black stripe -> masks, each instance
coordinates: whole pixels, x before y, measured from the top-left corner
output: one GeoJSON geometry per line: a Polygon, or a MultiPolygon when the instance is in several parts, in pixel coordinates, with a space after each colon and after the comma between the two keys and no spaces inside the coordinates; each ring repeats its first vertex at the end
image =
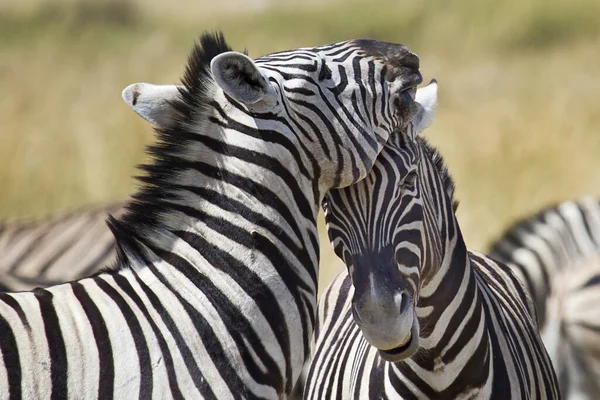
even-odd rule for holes
{"type": "MultiPolygon", "coordinates": [[[[196,386],[205,398],[215,398],[215,396],[203,375],[189,346],[179,329],[175,321],[165,308],[158,297],[138,276],[137,281],[150,302],[155,311],[159,314],[163,322],[168,328],[176,343],[176,347],[181,353],[182,358],[196,386]]],[[[166,280],[153,264],[149,264],[149,267],[155,276],[175,295],[185,308],[186,301],[177,292],[177,288],[173,288],[166,280]]]]}
{"type": "MultiPolygon", "coordinates": [[[[4,366],[7,374],[9,399],[13,400],[21,399],[22,397],[21,384],[22,376],[19,353],[16,339],[11,326],[5,318],[0,314],[0,353],[3,358],[4,366]]],[[[2,295],[2,300],[10,306],[6,301],[7,295],[2,295]]]]}
{"type": "MultiPolygon", "coordinates": [[[[512,328],[507,327],[502,310],[499,309],[499,305],[494,301],[493,293],[484,279],[480,279],[480,287],[486,292],[480,291],[482,298],[481,303],[488,321],[490,328],[487,333],[491,347],[491,353],[494,373],[493,378],[492,393],[497,394],[499,399],[506,399],[511,398],[509,388],[512,386],[508,374],[506,362],[504,355],[500,346],[498,336],[501,335],[505,338],[509,353],[507,356],[511,357],[514,361],[518,373],[528,363],[522,364],[523,359],[516,353],[510,337],[507,333],[512,331],[512,328]],[[492,295],[492,302],[486,298],[492,295]],[[494,325],[492,321],[496,322],[494,325]]],[[[520,398],[528,398],[522,382],[511,382],[518,388],[520,398]]],[[[482,273],[477,276],[483,278],[482,273]]],[[[527,377],[520,375],[525,379],[527,377]]]]}
{"type": "MultiPolygon", "coordinates": [[[[47,229],[35,235],[35,237],[31,239],[29,244],[26,249],[23,249],[20,256],[15,260],[11,264],[9,271],[10,273],[14,273],[17,269],[18,270],[22,263],[34,254],[35,254],[35,250],[39,247],[39,243],[50,233],[51,229],[47,229]]],[[[28,231],[27,236],[32,235],[28,231]]]]}
{"type": "Polygon", "coordinates": [[[380,125],[379,121],[377,117],[377,113],[376,106],[377,96],[375,96],[376,92],[375,79],[375,65],[373,61],[368,61],[367,79],[369,86],[371,90],[371,102],[372,100],[371,109],[371,113],[373,120],[374,126],[378,126],[380,125]]]}
{"type": "Polygon", "coordinates": [[[153,373],[148,345],[140,324],[134,312],[126,301],[117,290],[113,288],[110,284],[100,277],[95,280],[99,288],[107,294],[115,303],[119,308],[130,330],[134,343],[138,357],[140,380],[140,385],[139,400],[151,399],[153,387],[153,373]]]}
{"type": "MultiPolygon", "coordinates": [[[[309,221],[315,221],[314,213],[315,205],[307,199],[305,191],[300,186],[297,178],[278,160],[265,154],[231,145],[225,145],[217,140],[204,136],[198,136],[197,141],[208,147],[211,151],[239,159],[246,162],[266,169],[278,176],[289,188],[299,212],[309,221]]],[[[282,201],[277,194],[267,187],[249,179],[245,176],[221,169],[217,166],[202,162],[185,161],[181,160],[180,165],[184,168],[192,168],[217,179],[222,180],[234,185],[259,199],[261,203],[274,207],[286,220],[290,226],[297,225],[293,221],[298,220],[289,212],[290,206],[282,201]]]]}
{"type": "Polygon", "coordinates": [[[272,53],[261,57],[255,60],[256,64],[262,67],[262,65],[266,62],[273,60],[280,61],[278,62],[293,60],[297,59],[299,60],[314,61],[316,57],[312,54],[304,54],[297,52],[291,52],[293,53],[285,52],[279,53],[272,53]]]}
{"type": "MultiPolygon", "coordinates": [[[[259,369],[252,359],[248,357],[248,350],[244,348],[246,339],[263,363],[271,367],[271,377],[274,382],[282,382],[281,374],[276,374],[277,370],[268,353],[260,345],[256,346],[259,340],[250,326],[245,316],[235,309],[228,298],[205,276],[199,273],[184,259],[172,253],[166,252],[159,249],[153,249],[159,256],[185,275],[209,300],[218,312],[228,330],[229,335],[233,337],[238,346],[244,362],[244,368],[256,379],[256,374],[259,369]]],[[[235,397],[245,398],[250,394],[245,384],[240,378],[239,370],[240,366],[236,369],[225,352],[216,334],[204,316],[184,300],[183,304],[203,339],[207,351],[211,359],[223,377],[231,392],[235,397]]],[[[258,378],[259,383],[267,384],[271,383],[264,379],[269,377],[261,374],[258,378]]],[[[171,287],[165,280],[164,284],[171,287]]]]}
{"type": "Polygon", "coordinates": [[[303,87],[292,87],[292,88],[284,86],[284,91],[290,93],[303,95],[308,97],[312,97],[316,95],[317,94],[313,91],[303,87]]]}
{"type": "Polygon", "coordinates": [[[263,64],[263,68],[277,71],[281,71],[279,70],[284,69],[299,70],[309,72],[316,72],[318,68],[317,62],[313,57],[310,64],[291,63],[271,62],[267,65],[268,64],[263,64]]]}
{"type": "MultiPolygon", "coordinates": [[[[110,243],[106,244],[103,251],[97,256],[89,262],[85,269],[78,274],[81,278],[89,276],[98,271],[98,266],[102,265],[101,263],[114,253],[116,253],[116,246],[114,241],[111,236],[110,243]]],[[[103,265],[103,267],[107,267],[107,265],[103,265]]]]}
{"type": "MultiPolygon", "coordinates": [[[[300,228],[297,224],[297,220],[292,220],[292,225],[289,226],[300,242],[299,247],[295,242],[283,229],[265,216],[252,210],[244,204],[232,198],[226,197],[219,193],[210,189],[206,188],[191,186],[182,186],[181,188],[189,191],[214,204],[218,204],[221,209],[228,211],[241,217],[265,229],[280,241],[297,259],[301,265],[305,266],[311,276],[313,286],[316,287],[317,283],[316,266],[311,260],[308,250],[312,250],[313,254],[318,254],[319,250],[318,235],[313,231],[308,231],[304,233],[311,239],[311,248],[303,242],[303,236],[300,228]],[[220,202],[214,201],[221,196],[220,202]]],[[[221,224],[221,218],[217,218],[209,214],[196,210],[195,208],[172,204],[171,207],[176,210],[184,213],[194,219],[200,220],[206,223],[214,229],[219,230],[221,224]]],[[[237,237],[236,233],[228,229],[224,229],[220,232],[226,236],[237,237]]],[[[237,225],[228,223],[226,226],[235,228],[237,225]]]]}
{"type": "MultiPolygon", "coordinates": [[[[221,107],[217,102],[210,105],[212,105],[225,123],[225,127],[239,132],[251,137],[265,142],[266,143],[273,143],[279,145],[287,150],[292,156],[295,161],[299,171],[306,177],[311,178],[304,166],[304,163],[296,145],[287,137],[280,132],[263,127],[257,128],[245,125],[231,118],[221,107]]],[[[192,134],[195,136],[204,136],[202,135],[192,134]]],[[[211,121],[216,122],[212,118],[211,121]]],[[[219,125],[224,126],[220,122],[219,125]]]]}
{"type": "Polygon", "coordinates": [[[31,328],[24,311],[18,302],[14,298],[11,294],[4,293],[0,293],[0,301],[4,301],[7,305],[14,309],[28,333],[31,333],[31,328]]]}
{"type": "MultiPolygon", "coordinates": [[[[173,360],[165,339],[156,324],[151,317],[143,302],[127,279],[121,275],[117,274],[114,277],[116,283],[134,302],[138,308],[143,314],[155,334],[161,353],[163,357],[167,374],[170,391],[174,399],[183,399],[184,397],[180,391],[178,386],[173,364],[173,360]]],[[[136,275],[136,279],[139,283],[139,279],[136,275]]]]}
{"type": "MultiPolygon", "coordinates": [[[[238,345],[245,364],[254,366],[248,369],[255,380],[260,383],[267,384],[277,389],[280,394],[284,389],[276,385],[284,381],[268,350],[263,346],[262,342],[248,321],[248,317],[240,312],[220,289],[216,288],[213,283],[185,260],[174,254],[154,249],[157,254],[178,269],[197,287],[204,293],[218,312],[228,329],[229,335],[234,338],[238,345]],[[253,351],[267,368],[269,373],[265,375],[249,355],[250,351],[244,348],[247,342],[253,351]]],[[[214,269],[219,269],[226,273],[243,288],[244,288],[260,307],[263,316],[268,322],[283,352],[286,362],[286,375],[289,387],[286,391],[291,390],[291,360],[288,326],[283,323],[285,318],[277,298],[259,276],[230,254],[213,245],[204,238],[189,232],[180,231],[175,233],[193,247],[203,249],[202,255],[214,269]]],[[[287,263],[275,259],[274,264],[286,269],[287,263]]],[[[296,294],[295,299],[300,309],[302,321],[307,321],[298,303],[300,295],[296,294]]],[[[309,335],[305,335],[305,354],[308,350],[309,335]]],[[[211,356],[217,365],[218,360],[211,356]]]]}
{"type": "MultiPolygon", "coordinates": [[[[78,236],[74,237],[76,238],[71,238],[63,243],[62,246],[58,247],[58,244],[48,245],[50,244],[45,244],[46,248],[52,246],[53,252],[53,256],[48,259],[45,259],[46,262],[40,264],[36,274],[37,276],[43,275],[66,253],[75,245],[77,245],[78,236]]],[[[53,241],[57,237],[53,236],[53,241]]],[[[38,246],[41,244],[37,243],[35,244],[38,246]]]]}
{"type": "MultiPolygon", "coordinates": [[[[247,115],[255,120],[259,128],[258,133],[251,133],[251,136],[269,142],[273,139],[271,135],[281,135],[281,131],[276,132],[270,129],[265,129],[264,124],[266,120],[271,128],[273,122],[279,123],[287,128],[287,132],[295,137],[295,141],[291,141],[302,149],[302,155],[310,159],[312,164],[317,161],[308,146],[306,139],[314,143],[314,138],[310,137],[305,129],[293,117],[299,114],[293,112],[290,113],[287,106],[288,98],[284,96],[283,91],[276,80],[271,78],[268,80],[278,87],[280,98],[279,103],[285,110],[284,117],[278,114],[271,112],[259,112],[252,110],[234,100],[230,101],[231,105],[235,107],[239,112],[247,115]],[[269,132],[265,140],[259,132],[262,132],[269,132]],[[301,133],[305,138],[300,137],[301,133]]],[[[301,152],[294,146],[292,153],[297,161],[301,160],[298,168],[302,176],[310,180],[314,180],[313,177],[318,175],[309,171],[306,167],[305,162],[295,156],[300,156],[301,152]]],[[[227,115],[221,110],[220,114],[224,121],[211,117],[209,120],[222,126],[233,124],[241,124],[235,120],[229,120],[227,115]]],[[[242,133],[249,134],[248,128],[253,130],[256,128],[240,125],[246,127],[242,133]]],[[[312,134],[321,134],[318,131],[312,134]]]]}
{"type": "Polygon", "coordinates": [[[56,310],[53,304],[53,294],[47,290],[41,289],[37,289],[33,292],[39,303],[40,312],[44,325],[45,333],[48,345],[52,387],[51,399],[55,400],[68,398],[67,376],[68,374],[68,368],[65,345],[60,326],[56,310]]]}
{"type": "Polygon", "coordinates": [[[112,399],[114,395],[114,381],[115,375],[113,354],[108,330],[106,324],[100,311],[88,294],[83,285],[78,282],[71,282],[70,284],[75,296],[79,301],[87,317],[93,332],[95,342],[98,352],[99,359],[98,362],[100,371],[99,374],[99,387],[98,398],[103,399],[112,399]]]}

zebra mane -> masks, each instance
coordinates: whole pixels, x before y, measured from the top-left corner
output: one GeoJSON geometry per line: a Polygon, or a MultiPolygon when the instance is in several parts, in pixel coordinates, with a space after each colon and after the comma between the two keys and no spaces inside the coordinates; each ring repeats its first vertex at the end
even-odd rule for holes
{"type": "Polygon", "coordinates": [[[451,176],[447,166],[446,166],[443,158],[439,151],[424,138],[420,136],[417,136],[417,142],[423,149],[426,156],[430,158],[439,172],[441,180],[445,190],[449,197],[452,203],[454,212],[457,210],[459,203],[454,197],[455,191],[455,182],[451,176]]]}
{"type": "Polygon", "coordinates": [[[199,44],[195,44],[189,56],[178,98],[170,102],[175,112],[172,120],[168,126],[154,128],[157,135],[156,143],[148,146],[146,151],[151,156],[150,162],[137,166],[145,174],[135,176],[136,181],[141,182],[141,186],[128,202],[124,215],[119,219],[111,217],[107,222],[117,242],[118,255],[117,268],[128,265],[126,254],[131,254],[140,259],[147,258],[142,245],[145,241],[145,231],[158,225],[161,215],[165,215],[170,201],[175,201],[179,198],[170,189],[175,188],[173,184],[178,173],[186,169],[186,164],[179,156],[190,142],[198,136],[189,129],[190,123],[207,111],[212,100],[212,89],[214,80],[210,71],[211,60],[219,54],[232,50],[221,31],[212,33],[206,32],[200,36],[199,44]]]}

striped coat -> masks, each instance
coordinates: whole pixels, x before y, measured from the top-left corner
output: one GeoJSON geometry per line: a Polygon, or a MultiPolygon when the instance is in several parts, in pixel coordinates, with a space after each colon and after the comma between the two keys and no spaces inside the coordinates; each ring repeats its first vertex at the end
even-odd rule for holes
{"type": "Polygon", "coordinates": [[[523,282],[535,301],[541,335],[555,367],[563,397],[570,399],[600,399],[600,201],[592,196],[573,201],[565,201],[554,206],[545,208],[534,215],[521,219],[506,230],[502,236],[492,243],[490,253],[493,257],[506,263],[523,282]]]}
{"type": "MultiPolygon", "coordinates": [[[[403,46],[367,40],[353,40],[325,46],[274,53],[254,60],[230,49],[221,35],[205,34],[191,53],[182,86],[173,90],[175,99],[158,132],[158,141],[150,150],[152,161],[143,167],[142,186],[130,201],[123,216],[108,220],[117,245],[118,257],[115,266],[94,277],[30,292],[0,294],[0,383],[0,398],[208,398],[281,398],[291,391],[306,358],[315,317],[319,250],[316,220],[320,203],[327,190],[351,184],[365,177],[393,130],[405,130],[418,109],[414,101],[414,87],[421,81],[417,57],[403,46]]],[[[135,108],[152,101],[139,93],[140,84],[127,87],[123,97],[135,108]]]]}
{"type": "MultiPolygon", "coordinates": [[[[330,191],[324,202],[329,235],[337,254],[343,259],[348,268],[335,279],[324,295],[319,306],[313,358],[305,387],[305,399],[428,399],[437,398],[460,399],[559,399],[557,380],[549,358],[539,336],[533,313],[533,304],[522,285],[507,266],[467,249],[455,216],[454,185],[440,156],[418,133],[424,128],[418,124],[411,130],[392,137],[380,155],[371,173],[363,180],[346,188],[330,191]]],[[[434,107],[438,85],[432,84],[417,93],[417,100],[424,103],[423,112],[434,107]]]]}

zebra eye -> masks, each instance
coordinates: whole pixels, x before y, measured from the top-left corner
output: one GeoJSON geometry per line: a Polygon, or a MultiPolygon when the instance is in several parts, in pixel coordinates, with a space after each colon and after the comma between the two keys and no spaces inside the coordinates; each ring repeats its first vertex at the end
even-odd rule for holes
{"type": "Polygon", "coordinates": [[[409,173],[405,178],[403,182],[403,188],[406,190],[410,191],[414,190],[416,184],[416,180],[417,176],[416,173],[409,173]]]}

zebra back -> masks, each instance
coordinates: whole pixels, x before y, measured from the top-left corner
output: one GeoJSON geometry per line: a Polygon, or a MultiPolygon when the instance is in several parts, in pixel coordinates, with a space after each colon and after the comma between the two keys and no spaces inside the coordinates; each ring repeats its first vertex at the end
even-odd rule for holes
{"type": "Polygon", "coordinates": [[[108,205],[81,209],[50,218],[35,220],[17,220],[0,222],[0,287],[5,291],[17,291],[30,290],[37,287],[45,287],[90,276],[102,268],[113,264],[116,260],[116,249],[114,245],[114,238],[106,223],[108,216],[112,215],[118,218],[123,212],[123,203],[115,203],[108,205]]]}
{"type": "Polygon", "coordinates": [[[558,283],[554,278],[563,269],[573,269],[574,265],[595,267],[594,256],[600,249],[600,201],[591,196],[574,201],[567,201],[543,209],[534,215],[519,220],[511,226],[497,239],[490,244],[489,251],[491,256],[508,264],[522,280],[535,300],[538,311],[538,321],[541,328],[545,322],[545,309],[546,297],[552,293],[552,287],[558,283]],[[588,263],[584,262],[588,258],[592,260],[588,263]]]}
{"type": "Polygon", "coordinates": [[[517,221],[489,246],[492,257],[506,263],[523,282],[534,299],[537,309],[538,325],[545,345],[552,360],[557,373],[562,394],[566,398],[585,398],[594,399],[600,396],[600,201],[592,197],[586,197],[578,200],[566,201],[543,209],[534,215],[517,221]]]}

